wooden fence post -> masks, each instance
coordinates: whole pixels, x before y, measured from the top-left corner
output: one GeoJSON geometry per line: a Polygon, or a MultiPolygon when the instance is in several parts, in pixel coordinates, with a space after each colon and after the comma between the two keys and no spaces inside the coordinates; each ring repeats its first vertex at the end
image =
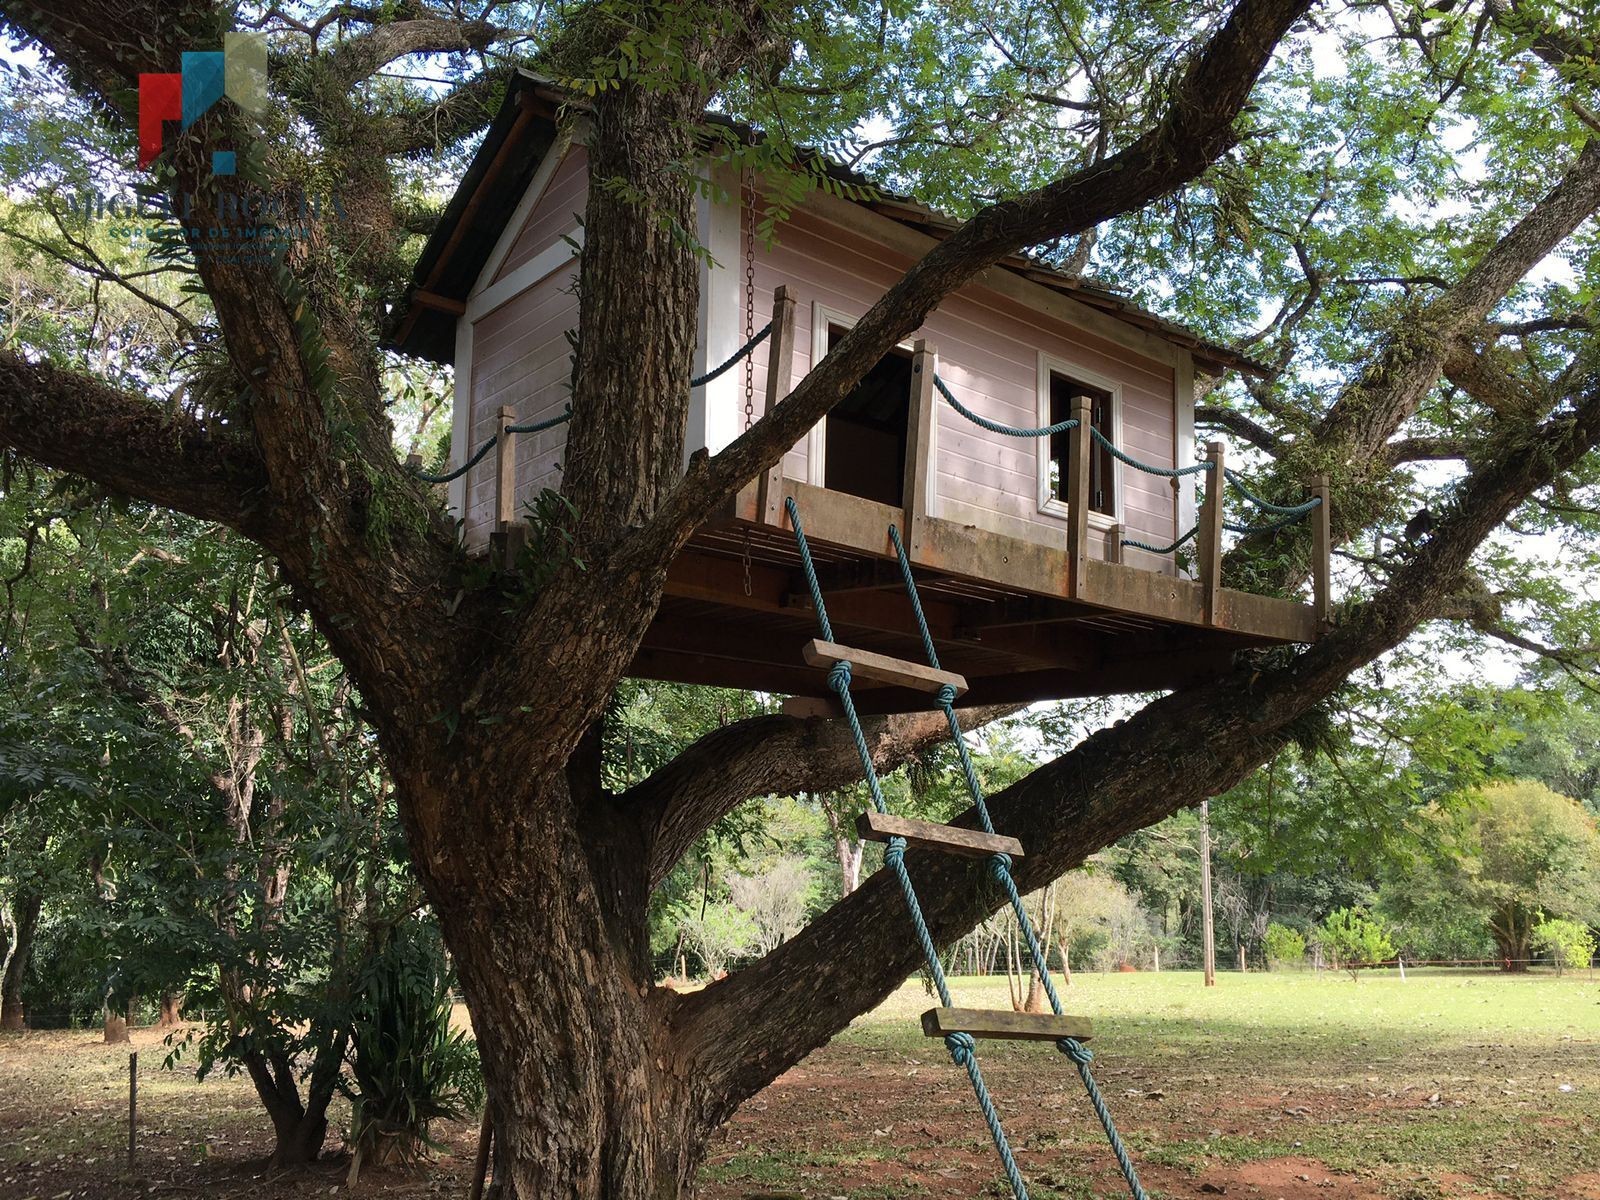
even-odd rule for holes
{"type": "Polygon", "coordinates": [[[137,1079],[138,1073],[137,1064],[138,1056],[136,1051],[129,1054],[129,1104],[127,1160],[130,1170],[135,1166],[137,1107],[137,1079]]]}
{"type": "Polygon", "coordinates": [[[1090,505],[1090,468],[1093,445],[1091,433],[1092,401],[1087,395],[1078,394],[1071,397],[1070,416],[1078,422],[1069,432],[1068,462],[1064,464],[1068,511],[1068,553],[1070,577],[1067,590],[1069,596],[1077,597],[1082,594],[1084,571],[1088,556],[1088,517],[1090,505]]]}
{"type": "MultiPolygon", "coordinates": [[[[767,340],[768,350],[765,405],[763,415],[771,412],[789,393],[792,381],[795,319],[797,304],[787,285],[777,285],[773,296],[772,329],[767,340]]],[[[762,524],[779,525],[782,520],[782,458],[760,478],[757,501],[757,518],[762,524]]]]}
{"type": "Polygon", "coordinates": [[[1208,460],[1214,465],[1209,473],[1199,520],[1198,545],[1200,573],[1203,595],[1204,624],[1216,624],[1222,555],[1221,546],[1224,512],[1223,499],[1226,465],[1224,444],[1218,440],[1208,444],[1208,460]]]}
{"type": "Polygon", "coordinates": [[[935,408],[934,383],[938,365],[937,349],[923,338],[914,343],[907,443],[903,471],[904,487],[903,491],[908,555],[913,559],[918,557],[930,510],[932,432],[935,408]]]}
{"type": "Polygon", "coordinates": [[[1331,622],[1331,496],[1328,476],[1318,474],[1311,478],[1311,494],[1322,501],[1310,513],[1312,541],[1313,608],[1319,633],[1331,622]]]}
{"type": "Polygon", "coordinates": [[[1123,563],[1123,546],[1124,528],[1121,523],[1113,523],[1109,530],[1105,552],[1106,562],[1123,563]]]}
{"type": "Polygon", "coordinates": [[[494,560],[501,570],[510,570],[515,566],[526,536],[526,525],[516,520],[515,476],[516,472],[516,435],[508,432],[508,427],[515,424],[515,412],[511,406],[501,406],[497,413],[495,454],[496,460],[495,516],[491,540],[494,560]]]}

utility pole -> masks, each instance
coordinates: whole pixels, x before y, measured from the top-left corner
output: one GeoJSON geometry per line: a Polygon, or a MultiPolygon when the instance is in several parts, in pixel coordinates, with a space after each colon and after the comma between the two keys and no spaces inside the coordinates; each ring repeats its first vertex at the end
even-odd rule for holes
{"type": "Polygon", "coordinates": [[[1203,957],[1204,969],[1204,987],[1215,987],[1215,953],[1211,866],[1211,846],[1209,826],[1209,800],[1203,800],[1200,807],[1200,841],[1203,957]]]}

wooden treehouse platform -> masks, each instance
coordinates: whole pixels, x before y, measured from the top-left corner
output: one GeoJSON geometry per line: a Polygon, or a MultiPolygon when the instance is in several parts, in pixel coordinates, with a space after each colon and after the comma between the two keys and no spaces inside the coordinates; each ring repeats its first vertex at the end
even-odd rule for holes
{"type": "MultiPolygon", "coordinates": [[[[891,523],[901,530],[943,668],[967,680],[958,707],[1181,688],[1224,672],[1241,647],[1315,641],[1320,623],[1316,606],[1228,589],[1086,556],[1075,562],[1071,552],[924,516],[911,522],[904,510],[783,478],[778,495],[797,501],[838,643],[914,663],[925,660],[916,623],[887,532],[891,523]]],[[[757,519],[758,488],[749,488],[730,519],[699,531],[672,566],[662,607],[633,665],[633,674],[647,678],[749,688],[812,700],[789,705],[800,715],[829,715],[835,710],[825,664],[810,666],[802,651],[817,634],[817,622],[787,517],[771,524],[757,519]]],[[[909,711],[929,707],[923,690],[876,682],[858,673],[852,693],[861,712],[909,711]]]]}

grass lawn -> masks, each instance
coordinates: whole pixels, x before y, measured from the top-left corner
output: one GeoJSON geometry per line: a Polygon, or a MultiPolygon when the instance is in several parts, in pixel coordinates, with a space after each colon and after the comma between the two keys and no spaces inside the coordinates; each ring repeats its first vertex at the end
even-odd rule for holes
{"type": "MultiPolygon", "coordinates": [[[[1404,983],[1394,974],[1221,974],[1216,989],[1204,989],[1197,973],[1078,975],[1063,997],[1069,1011],[1094,1017],[1097,1076],[1152,1191],[1165,1196],[1392,1197],[1414,1200],[1476,1195],[1600,1200],[1600,986],[1585,973],[1564,978],[1411,971],[1404,983]]],[[[714,1198],[744,1196],[758,1190],[827,1196],[1007,1195],[964,1075],[951,1065],[940,1044],[922,1038],[916,1015],[932,1003],[915,981],[741,1111],[709,1171],[714,1198]]],[[[1119,1195],[1120,1178],[1071,1064],[1045,1045],[983,1043],[979,1057],[1037,1199],[1119,1195]]],[[[1007,1008],[1004,980],[955,981],[958,1004],[1007,1008]]]]}
{"type": "MultiPolygon", "coordinates": [[[[1481,1196],[1600,1200],[1600,986],[1593,979],[1413,971],[1404,983],[1392,975],[1226,974],[1208,991],[1194,973],[1078,975],[1066,993],[1068,1009],[1095,1018],[1098,1076],[1153,1195],[1265,1197],[1269,1200],[1413,1200],[1481,1196]]],[[[965,1079],[938,1044],[921,1036],[917,1016],[931,1003],[915,981],[743,1107],[714,1147],[703,1190],[710,1199],[1009,1196],[965,1079]]],[[[140,1165],[125,1169],[127,1047],[102,1046],[96,1031],[0,1035],[0,1200],[209,1196],[276,1200],[343,1192],[343,1164],[269,1178],[260,1166],[271,1145],[260,1111],[244,1081],[162,1072],[160,1035],[141,1029],[140,1165]]],[[[1122,1184],[1072,1065],[1047,1046],[983,1043],[979,1055],[1036,1200],[1119,1196],[1122,1184]]],[[[419,1173],[363,1177],[361,1193],[402,1197],[464,1195],[477,1129],[470,1121],[439,1127],[447,1153],[419,1173]]],[[[956,981],[958,1004],[1007,1007],[1004,980],[956,981]]]]}

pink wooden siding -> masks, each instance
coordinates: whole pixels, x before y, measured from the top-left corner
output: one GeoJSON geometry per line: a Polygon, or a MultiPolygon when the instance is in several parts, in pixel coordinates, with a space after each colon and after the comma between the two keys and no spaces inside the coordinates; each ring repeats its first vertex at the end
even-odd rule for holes
{"type": "MultiPolygon", "coordinates": [[[[986,289],[970,286],[946,301],[914,336],[927,337],[938,349],[941,375],[969,408],[996,421],[1020,427],[1038,426],[1039,352],[1113,381],[1121,387],[1121,449],[1160,466],[1173,466],[1175,439],[1174,371],[1170,365],[1150,359],[986,289]]],[[[935,439],[936,472],[933,515],[1064,547],[1066,534],[1065,516],[1040,511],[1037,455],[1048,454],[1048,439],[1019,439],[985,431],[938,401],[935,439]]],[[[758,249],[756,261],[756,323],[766,319],[773,287],[788,283],[798,299],[794,376],[799,379],[812,365],[815,303],[850,319],[863,313],[908,267],[911,260],[867,238],[802,212],[780,228],[778,242],[768,251],[758,249]]],[[[1175,537],[1176,498],[1168,480],[1121,466],[1119,515],[1126,536],[1162,545],[1175,537]]],[[[791,478],[807,479],[807,445],[803,442],[786,454],[783,471],[791,478]]],[[[1131,549],[1125,561],[1148,568],[1165,569],[1164,560],[1131,549]]],[[[757,351],[757,396],[765,386],[765,356],[757,351]]],[[[1092,548],[1099,552],[1104,538],[1095,537],[1092,548]]]]}
{"type": "MultiPolygon", "coordinates": [[[[559,415],[570,397],[571,349],[565,335],[577,322],[577,301],[571,293],[575,264],[562,267],[474,324],[470,435],[466,447],[476,448],[494,433],[499,406],[512,405],[518,423],[533,423],[559,415]]],[[[516,437],[518,506],[530,500],[540,489],[558,487],[565,442],[565,425],[535,435],[523,434],[516,437]]],[[[495,459],[493,452],[468,475],[465,534],[469,544],[480,545],[487,539],[494,501],[495,459]]]]}
{"type": "MultiPolygon", "coordinates": [[[[1120,390],[1120,446],[1141,460],[1173,466],[1175,439],[1174,369],[984,287],[972,286],[946,301],[918,333],[938,346],[941,375],[970,408],[997,421],[1025,428],[1039,424],[1039,353],[1113,382],[1120,390]]],[[[492,434],[499,405],[512,404],[521,423],[556,416],[567,402],[571,351],[564,333],[577,324],[577,300],[571,293],[573,266],[565,265],[474,324],[469,438],[457,453],[467,453],[492,434]]],[[[802,210],[780,228],[776,245],[756,250],[756,325],[767,320],[773,287],[786,282],[798,299],[793,375],[798,380],[812,367],[816,305],[846,323],[864,312],[911,265],[908,257],[802,210]]],[[[1037,456],[1049,453],[1049,439],[1018,439],[985,431],[936,401],[933,515],[988,530],[1065,546],[1066,518],[1041,509],[1037,456]]],[[[577,148],[567,156],[519,233],[498,280],[561,240],[582,210],[587,187],[585,155],[577,148]]],[[[1118,466],[1118,516],[1126,536],[1163,544],[1176,536],[1176,497],[1169,480],[1118,466]]],[[[518,502],[524,503],[541,488],[558,486],[565,431],[559,426],[545,434],[518,436],[518,502]]],[[[465,532],[470,544],[482,544],[492,517],[494,468],[492,454],[468,478],[465,532]]],[[[743,331],[742,263],[728,263],[711,274],[710,286],[731,299],[743,331]]],[[[804,440],[783,459],[786,476],[808,479],[807,445],[804,440]]],[[[765,348],[753,355],[756,404],[764,397],[767,365],[765,348]]],[[[1171,561],[1130,549],[1126,562],[1169,571],[1171,561]]],[[[721,402],[743,404],[743,386],[724,390],[721,402]]],[[[1091,552],[1101,555],[1105,535],[1093,534],[1091,552]]]]}
{"type": "Polygon", "coordinates": [[[555,243],[580,223],[586,205],[588,179],[586,151],[581,146],[572,148],[556,170],[540,199],[524,224],[504,263],[496,274],[496,281],[502,279],[541,251],[555,243]]]}

